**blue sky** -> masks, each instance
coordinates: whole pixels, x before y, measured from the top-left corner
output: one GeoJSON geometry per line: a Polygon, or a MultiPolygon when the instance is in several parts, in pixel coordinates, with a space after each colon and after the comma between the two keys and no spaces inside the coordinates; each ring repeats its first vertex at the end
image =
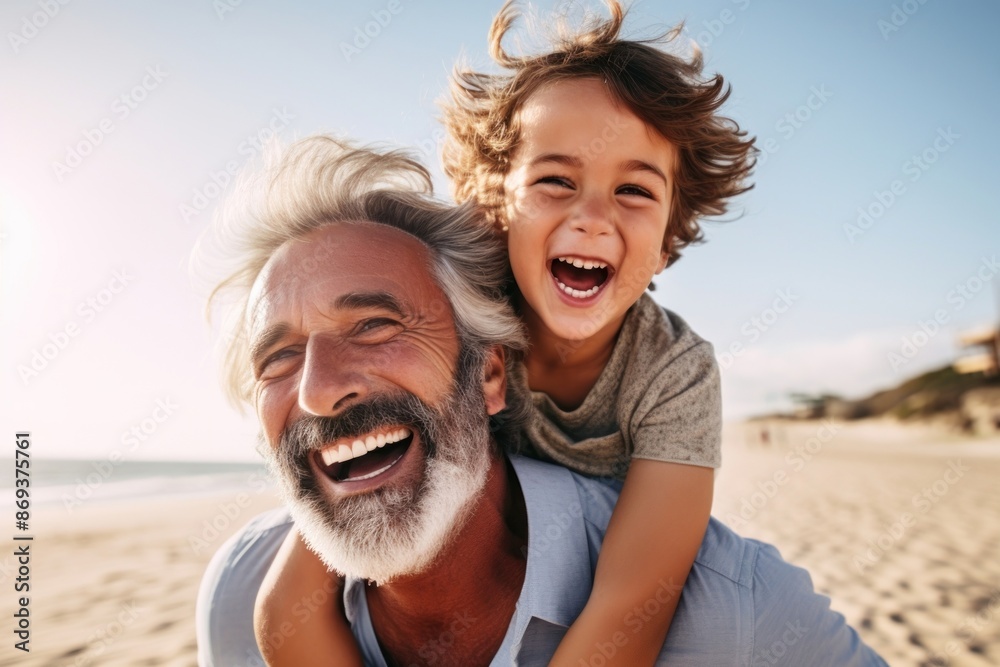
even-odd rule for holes
{"type": "MultiPolygon", "coordinates": [[[[208,223],[227,165],[240,165],[256,152],[254,137],[272,127],[286,140],[321,131],[418,150],[435,171],[440,192],[448,192],[438,167],[436,106],[452,64],[461,55],[487,68],[486,33],[500,2],[426,3],[381,0],[354,2],[198,1],[158,3],[11,1],[0,6],[0,82],[0,298],[3,304],[2,426],[34,431],[36,455],[102,458],[119,449],[128,458],[254,459],[254,419],[240,417],[221,399],[209,329],[202,316],[204,291],[186,272],[189,251],[208,223]],[[375,37],[353,43],[366,26],[375,37]]],[[[992,33],[1000,22],[1000,6],[992,2],[763,2],[759,0],[635,2],[627,25],[632,36],[648,36],[685,19],[688,37],[702,44],[708,72],[721,72],[734,87],[727,111],[768,149],[755,175],[756,188],[738,201],[728,222],[707,224],[709,243],[693,248],[658,280],[657,300],[683,315],[722,355],[726,416],[732,418],[785,406],[788,391],[835,391],[852,397],[883,387],[954,358],[956,333],[997,320],[1000,229],[995,218],[998,93],[1000,50],[992,33]],[[917,344],[903,364],[890,361],[905,339],[917,344]]],[[[573,17],[600,3],[569,0],[533,5],[573,17]]]]}

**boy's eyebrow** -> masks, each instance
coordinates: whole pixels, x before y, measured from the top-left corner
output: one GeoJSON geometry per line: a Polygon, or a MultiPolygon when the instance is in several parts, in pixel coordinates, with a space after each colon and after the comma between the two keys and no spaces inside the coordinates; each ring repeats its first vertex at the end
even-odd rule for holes
{"type": "Polygon", "coordinates": [[[629,160],[624,162],[620,166],[620,168],[627,171],[644,171],[649,172],[659,177],[667,184],[668,180],[665,174],[658,168],[654,165],[641,160],[629,160]]]}
{"type": "Polygon", "coordinates": [[[531,161],[530,166],[535,166],[547,162],[553,162],[564,165],[577,168],[583,167],[584,163],[582,159],[570,155],[554,153],[548,153],[539,156],[531,161]]]}

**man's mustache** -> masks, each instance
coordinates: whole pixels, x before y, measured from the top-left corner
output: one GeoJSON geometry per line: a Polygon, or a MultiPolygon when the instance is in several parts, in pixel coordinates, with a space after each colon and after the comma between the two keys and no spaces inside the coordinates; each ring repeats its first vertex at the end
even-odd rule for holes
{"type": "Polygon", "coordinates": [[[302,457],[338,439],[355,439],[365,434],[387,426],[405,425],[418,431],[427,449],[427,456],[433,456],[433,438],[428,436],[433,432],[433,423],[438,416],[435,410],[411,393],[401,392],[396,394],[379,396],[365,402],[354,404],[336,417],[305,416],[299,419],[282,433],[279,450],[283,456],[294,458],[302,457]]]}

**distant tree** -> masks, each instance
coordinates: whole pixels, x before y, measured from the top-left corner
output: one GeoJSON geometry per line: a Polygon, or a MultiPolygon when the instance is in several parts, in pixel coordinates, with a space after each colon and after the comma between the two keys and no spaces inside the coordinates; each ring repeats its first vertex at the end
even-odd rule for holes
{"type": "Polygon", "coordinates": [[[788,399],[797,405],[814,409],[822,407],[828,402],[832,400],[844,400],[841,396],[836,394],[825,392],[817,394],[802,392],[789,392],[788,399]]]}

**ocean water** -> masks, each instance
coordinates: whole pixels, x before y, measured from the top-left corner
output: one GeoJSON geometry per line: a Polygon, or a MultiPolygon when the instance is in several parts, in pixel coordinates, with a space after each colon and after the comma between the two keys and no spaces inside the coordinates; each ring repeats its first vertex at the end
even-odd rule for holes
{"type": "MultiPolygon", "coordinates": [[[[262,464],[241,463],[163,461],[131,461],[56,459],[32,459],[29,470],[31,506],[35,507],[59,503],[69,507],[81,502],[108,501],[151,496],[200,495],[244,489],[256,492],[273,485],[262,464]]],[[[0,466],[4,467],[0,475],[0,507],[13,507],[15,500],[15,481],[14,462],[8,458],[0,466]]]]}

